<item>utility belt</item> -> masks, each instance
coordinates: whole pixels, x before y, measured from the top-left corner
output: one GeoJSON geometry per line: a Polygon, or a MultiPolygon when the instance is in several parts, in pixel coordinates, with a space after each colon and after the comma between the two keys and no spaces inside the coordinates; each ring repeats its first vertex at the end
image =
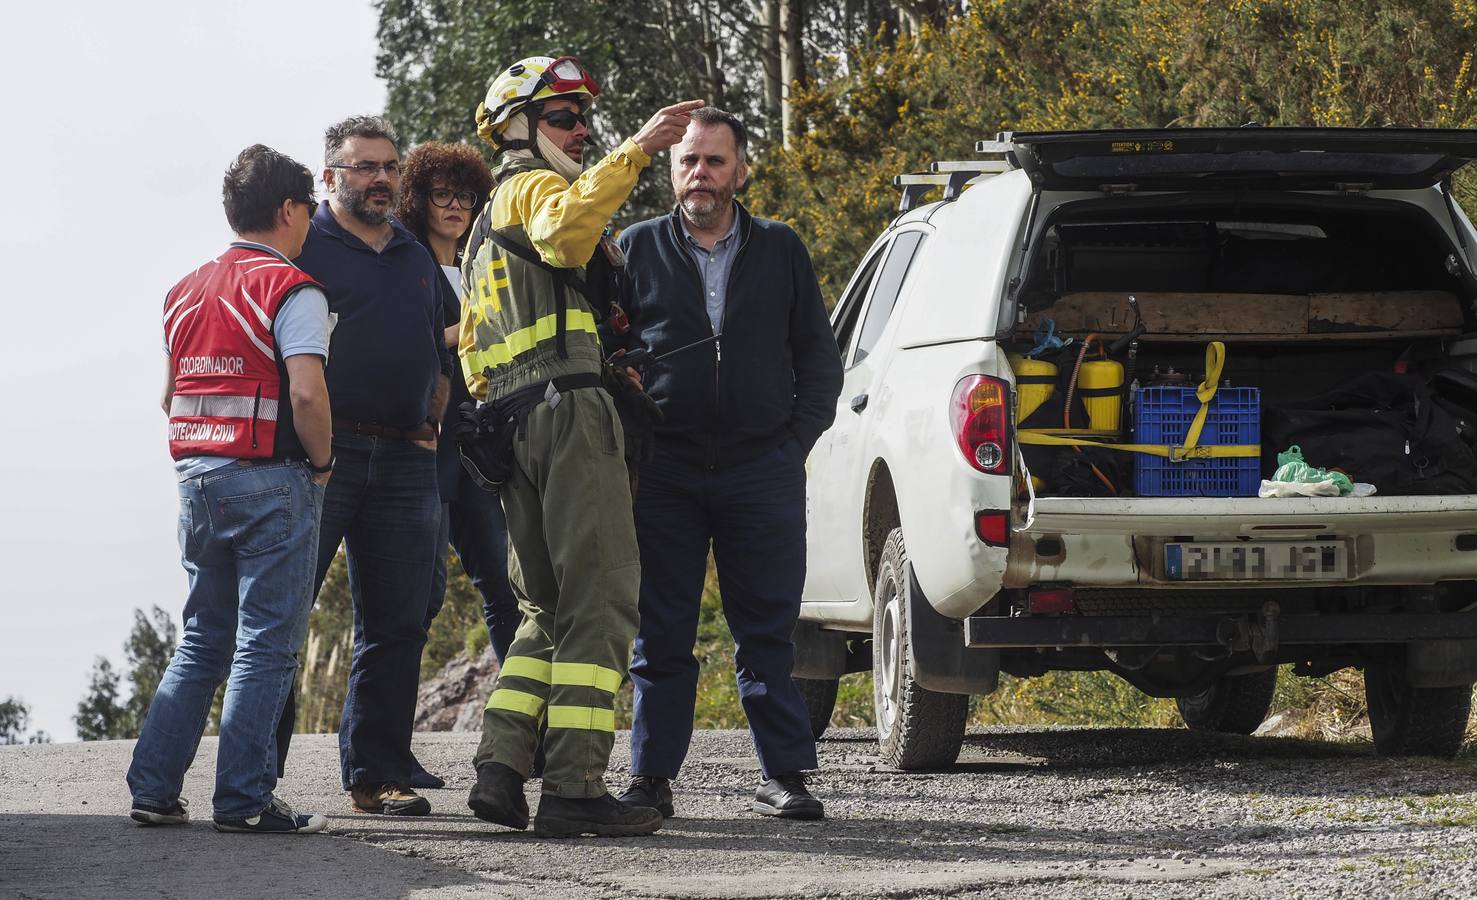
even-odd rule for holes
{"type": "Polygon", "coordinates": [[[516,390],[494,401],[480,404],[464,403],[460,409],[457,430],[462,467],[480,488],[495,493],[505,484],[514,467],[514,440],[522,430],[527,414],[544,402],[557,404],[564,393],[574,390],[602,386],[601,376],[594,373],[577,373],[561,376],[516,390]]]}

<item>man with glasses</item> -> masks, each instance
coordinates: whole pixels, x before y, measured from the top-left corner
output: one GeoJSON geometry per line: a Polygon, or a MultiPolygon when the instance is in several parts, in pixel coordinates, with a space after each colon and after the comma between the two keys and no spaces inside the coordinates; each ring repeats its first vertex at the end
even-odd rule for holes
{"type": "Polygon", "coordinates": [[[601,386],[602,356],[595,320],[604,305],[594,291],[592,257],[606,252],[601,233],[652,157],[681,138],[696,100],[661,109],[635,136],[585,170],[586,110],[600,89],[573,58],[531,57],[497,74],[477,112],[478,134],[495,147],[495,191],[476,219],[466,250],[460,350],[471,393],[486,402],[480,413],[513,435],[508,473],[500,491],[514,553],[509,575],[525,616],[486,707],[469,807],[482,819],[522,830],[529,824],[523,782],[531,774],[540,721],[547,723],[546,757],[535,832],[546,837],[649,835],[663,824],[657,810],[623,804],[609,794],[603,779],[614,738],[614,697],[623,678],[636,625],[638,563],[622,437],[612,399],[601,386]]]}
{"type": "Polygon", "coordinates": [[[238,240],[179,282],[164,301],[163,332],[168,364],[163,401],[179,483],[181,562],[191,578],[182,638],[154,696],[126,777],[134,800],[130,818],[144,825],[180,825],[190,819],[180,788],[198,745],[218,685],[229,669],[221,716],[213,815],[217,831],[286,834],[322,832],[328,821],[321,815],[299,815],[272,793],[277,781],[273,736],[307,627],[324,487],[332,471],[329,399],[323,376],[329,341],[328,304],[320,287],[290,261],[300,253],[314,208],[312,175],[304,166],[261,144],[242,151],[226,173],[223,192],[226,217],[238,240]]]}
{"type": "MultiPolygon", "coordinates": [[[[411,789],[411,735],[441,514],[435,451],[454,361],[444,341],[444,328],[456,323],[443,306],[446,278],[425,247],[391,215],[399,192],[400,168],[395,132],[383,117],[351,117],[326,129],[323,179],[330,196],[315,212],[299,265],[327,289],[330,310],[336,317],[326,383],[333,401],[333,448],[337,473],[325,497],[315,580],[319,588],[342,540],[345,544],[354,615],[354,649],[339,733],[343,785],[357,811],[396,815],[426,815],[431,805],[411,789]]],[[[278,734],[283,757],[292,721],[290,709],[278,734]]]]}

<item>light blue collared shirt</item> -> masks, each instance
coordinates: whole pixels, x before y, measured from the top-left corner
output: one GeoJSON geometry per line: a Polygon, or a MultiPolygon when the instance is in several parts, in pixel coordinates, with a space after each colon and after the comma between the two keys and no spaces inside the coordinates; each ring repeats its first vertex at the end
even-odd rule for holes
{"type": "Polygon", "coordinates": [[[707,250],[693,235],[685,218],[679,214],[684,234],[696,258],[702,280],[707,313],[715,335],[720,332],[726,300],[726,290],[729,276],[739,243],[737,239],[738,216],[736,206],[732,222],[727,233],[715,243],[711,251],[707,250]]]}

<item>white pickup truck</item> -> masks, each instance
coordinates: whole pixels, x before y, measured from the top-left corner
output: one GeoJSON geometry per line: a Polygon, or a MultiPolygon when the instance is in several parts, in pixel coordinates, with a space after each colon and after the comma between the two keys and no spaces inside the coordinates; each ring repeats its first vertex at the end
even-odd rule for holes
{"type": "MultiPolygon", "coordinates": [[[[960,751],[970,695],[994,691],[1001,671],[1025,678],[1054,670],[1110,670],[1153,696],[1175,697],[1189,727],[1249,734],[1267,714],[1279,663],[1306,677],[1362,667],[1377,752],[1454,756],[1464,738],[1477,662],[1477,492],[1381,491],[1372,496],[1263,498],[1240,491],[1137,492],[1119,475],[1105,491],[1066,490],[1026,464],[1019,355],[1047,330],[1080,344],[1093,332],[1129,358],[1117,443],[1130,447],[1136,390],[1195,372],[1185,385],[1203,386],[1207,345],[1217,341],[1225,350],[1224,382],[1258,389],[1262,412],[1324,392],[1368,372],[1477,372],[1477,234],[1451,196],[1451,176],[1477,154],[1474,131],[1243,128],[1014,134],[979,143],[980,161],[934,164],[930,174],[900,177],[904,209],[868,251],[833,312],[846,373],[835,422],[811,452],[807,495],[809,563],[797,640],[796,675],[818,736],[831,716],[839,677],[871,668],[882,758],[900,768],[948,766],[960,751]],[[918,205],[937,186],[945,198],[918,205]]],[[[1065,454],[1113,435],[1063,427],[1065,454]]],[[[1132,469],[1148,456],[1110,451],[1132,469]]]]}

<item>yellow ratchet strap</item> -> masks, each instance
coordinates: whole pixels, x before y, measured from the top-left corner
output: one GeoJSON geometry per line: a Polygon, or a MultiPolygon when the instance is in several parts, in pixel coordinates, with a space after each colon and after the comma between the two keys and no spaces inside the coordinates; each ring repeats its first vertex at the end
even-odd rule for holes
{"type": "Polygon", "coordinates": [[[1059,446],[1094,446],[1109,449],[1164,457],[1176,462],[1197,459],[1243,457],[1260,457],[1260,444],[1199,446],[1198,442],[1208,414],[1209,405],[1216,393],[1225,358],[1225,348],[1223,342],[1215,341],[1206,346],[1206,379],[1196,388],[1196,395],[1201,405],[1187,432],[1185,443],[1181,446],[1140,444],[1122,444],[1088,438],[1063,437],[1023,428],[1017,432],[1017,441],[1021,444],[1059,446]]]}

